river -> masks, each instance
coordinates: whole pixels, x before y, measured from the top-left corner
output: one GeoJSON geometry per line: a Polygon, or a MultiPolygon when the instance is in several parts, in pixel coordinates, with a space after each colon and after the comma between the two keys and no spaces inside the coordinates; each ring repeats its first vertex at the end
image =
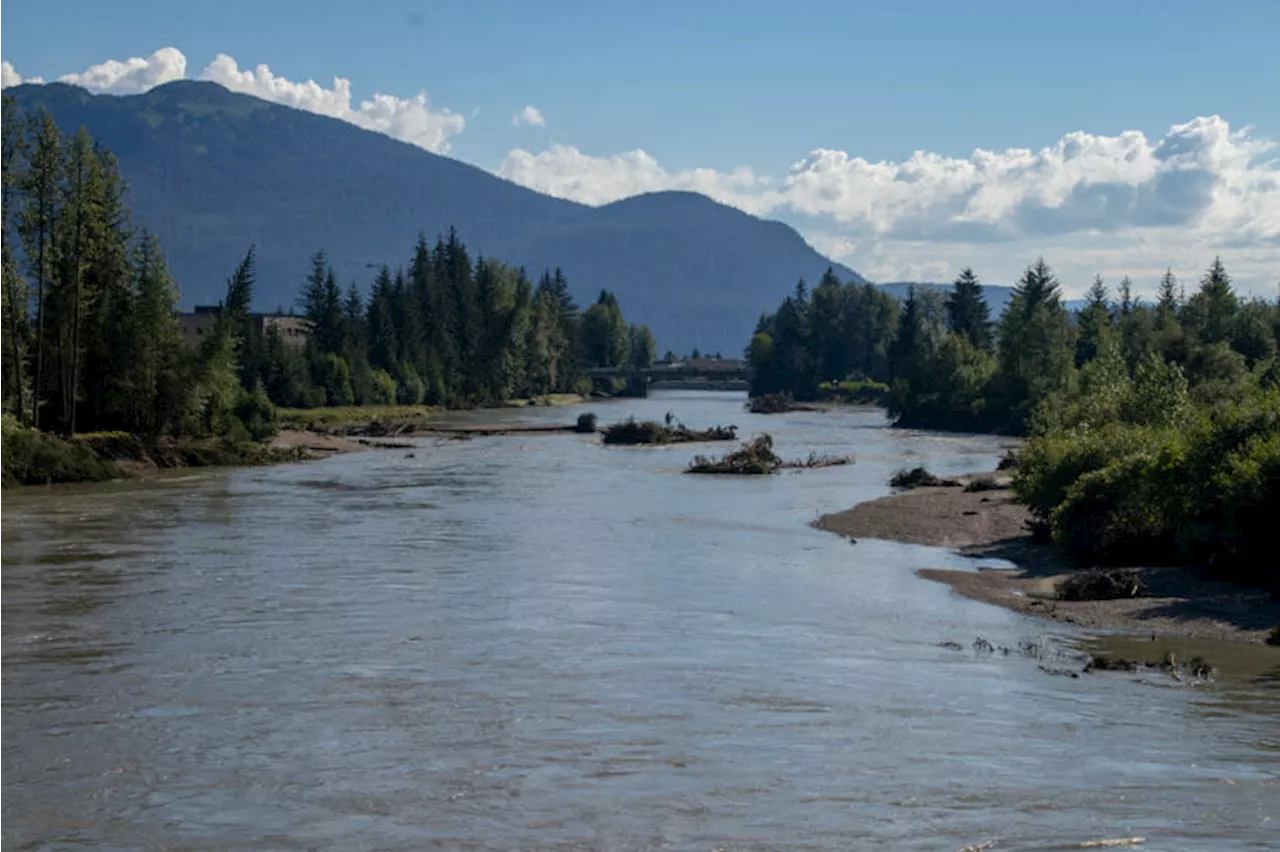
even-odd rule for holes
{"type": "MultiPolygon", "coordinates": [[[[808,526],[818,515],[885,494],[891,471],[921,462],[940,474],[992,468],[1002,448],[999,439],[890,430],[876,409],[761,417],[743,413],[741,395],[668,392],[643,400],[595,406],[603,421],[671,412],[693,427],[734,421],[746,436],[768,429],[784,457],[853,452],[857,464],[759,479],[681,476],[697,448],[613,449],[578,434],[419,442],[421,446],[262,469],[187,471],[149,481],[7,492],[3,506],[3,842],[6,849],[909,850],[946,850],[995,840],[995,850],[1070,848],[1083,841],[1140,835],[1147,850],[1274,850],[1280,843],[1280,675],[1181,687],[1110,674],[1073,679],[1045,675],[1034,660],[973,653],[978,635],[998,644],[1074,638],[1066,629],[962,598],[913,574],[920,567],[974,567],[949,551],[868,540],[854,544],[808,526]]],[[[474,414],[470,418],[573,422],[578,408],[474,414]]]]}

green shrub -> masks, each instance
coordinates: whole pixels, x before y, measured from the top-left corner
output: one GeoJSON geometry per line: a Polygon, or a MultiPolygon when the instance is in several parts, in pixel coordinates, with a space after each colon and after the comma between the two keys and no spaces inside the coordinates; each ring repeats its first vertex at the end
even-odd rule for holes
{"type": "Polygon", "coordinates": [[[595,434],[597,427],[597,418],[594,413],[589,412],[579,415],[575,428],[575,432],[583,434],[595,434]]]}
{"type": "Polygon", "coordinates": [[[390,374],[383,370],[373,370],[370,377],[371,404],[389,405],[397,402],[398,385],[396,381],[390,374]]]}
{"type": "Polygon", "coordinates": [[[1161,548],[1172,543],[1173,526],[1157,495],[1151,493],[1153,459],[1147,454],[1134,454],[1114,461],[1101,469],[1082,474],[1067,489],[1064,499],[1050,513],[1050,526],[1053,540],[1069,548],[1079,559],[1104,560],[1127,556],[1151,558],[1161,548]]]}
{"type": "Polygon", "coordinates": [[[1098,430],[1080,429],[1037,436],[1027,441],[1019,455],[1019,465],[1013,481],[1013,488],[1018,497],[1040,521],[1048,522],[1054,509],[1066,498],[1068,488],[1083,475],[1103,468],[1115,460],[1138,451],[1149,444],[1152,436],[1148,431],[1116,424],[1098,430]]]}
{"type": "Polygon", "coordinates": [[[352,386],[350,368],[345,358],[334,354],[326,354],[319,357],[314,364],[313,370],[315,385],[323,389],[325,396],[325,404],[331,406],[346,406],[354,404],[354,392],[352,386]]]}
{"type": "Polygon", "coordinates": [[[394,400],[402,405],[421,405],[427,397],[427,389],[426,385],[415,369],[409,365],[403,365],[399,371],[398,382],[394,400]]]}
{"type": "Polygon", "coordinates": [[[2,461],[0,465],[2,485],[6,487],[23,484],[105,481],[121,476],[118,466],[99,458],[88,446],[34,430],[21,427],[10,414],[3,417],[3,430],[0,438],[2,461]]]}
{"type": "Polygon", "coordinates": [[[234,408],[235,421],[228,432],[229,438],[235,431],[238,424],[243,430],[248,440],[262,441],[273,436],[278,432],[277,411],[271,403],[262,385],[258,383],[252,391],[241,391],[234,408]]]}

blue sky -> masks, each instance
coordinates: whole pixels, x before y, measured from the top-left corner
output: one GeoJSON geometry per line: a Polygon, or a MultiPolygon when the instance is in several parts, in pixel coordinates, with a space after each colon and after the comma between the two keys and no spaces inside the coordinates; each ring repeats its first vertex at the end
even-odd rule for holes
{"type": "MultiPolygon", "coordinates": [[[[878,278],[941,277],[970,262],[993,281],[1007,279],[1042,251],[1076,292],[1098,271],[1112,278],[1129,271],[1146,290],[1153,271],[1168,265],[1192,279],[1219,250],[1245,289],[1272,296],[1280,268],[1280,192],[1271,140],[1280,140],[1280,2],[808,2],[437,2],[128,2],[9,1],[3,8],[3,58],[18,76],[52,79],[172,46],[185,58],[185,76],[199,77],[219,53],[235,59],[212,78],[247,91],[341,116],[338,106],[283,87],[311,80],[329,90],[338,76],[350,81],[351,112],[377,93],[400,99],[349,119],[545,190],[595,204],[648,189],[691,188],[797,227],[819,248],[878,278]],[[1056,154],[1026,162],[1009,149],[1055,149],[1056,154]],[[544,124],[512,123],[525,106],[535,107],[544,124]],[[1003,155],[973,173],[975,148],[1003,155]],[[272,79],[233,77],[261,64],[269,65],[272,79]],[[424,90],[430,99],[417,110],[408,101],[424,90]],[[903,183],[919,186],[916,196],[903,196],[903,183]]],[[[107,75],[83,79],[87,87],[126,94],[146,87],[107,75]]]]}

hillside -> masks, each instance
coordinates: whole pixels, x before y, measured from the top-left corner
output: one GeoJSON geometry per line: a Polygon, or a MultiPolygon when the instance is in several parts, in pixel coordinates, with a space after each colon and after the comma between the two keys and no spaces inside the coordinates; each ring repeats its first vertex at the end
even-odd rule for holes
{"type": "MultiPolygon", "coordinates": [[[[231,270],[251,243],[257,245],[260,265],[257,305],[268,310],[293,304],[312,253],[326,249],[344,285],[352,280],[367,288],[378,264],[403,264],[419,231],[433,237],[454,225],[470,248],[538,273],[547,266],[562,266],[579,301],[586,304],[603,288],[616,292],[629,318],[651,325],[663,349],[739,352],[761,312],[771,308],[802,277],[813,284],[830,263],[785,224],[761,220],[693,193],[666,192],[636,197],[594,208],[536,193],[477,168],[349,124],[233,92],[208,82],[180,81],[134,96],[94,95],[66,84],[24,85],[8,89],[23,110],[45,107],[66,133],[84,126],[118,157],[136,222],[159,234],[187,306],[217,300],[231,270]]],[[[835,265],[842,278],[858,277],[852,270],[835,265]]]]}

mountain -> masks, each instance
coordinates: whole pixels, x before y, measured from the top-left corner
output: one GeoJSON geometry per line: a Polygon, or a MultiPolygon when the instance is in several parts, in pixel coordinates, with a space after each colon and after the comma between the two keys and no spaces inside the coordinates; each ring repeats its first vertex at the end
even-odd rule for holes
{"type": "Polygon", "coordinates": [[[83,126],[118,157],[135,220],[160,236],[186,306],[217,301],[226,279],[251,243],[258,247],[257,308],[292,307],[314,251],[326,250],[344,286],[353,280],[367,289],[378,265],[406,263],[419,232],[431,239],[454,226],[471,251],[526,267],[534,278],[546,267],[561,266],[580,304],[592,302],[602,288],[615,292],[629,320],[650,324],[662,349],[738,352],[746,344],[759,313],[773,308],[801,277],[813,284],[830,264],[842,278],[862,280],[856,273],[823,257],[786,224],[759,219],[694,193],[666,192],[639,196],[596,208],[540,194],[479,169],[344,122],[235,93],[209,82],[179,81],[133,96],[94,95],[66,84],[23,85],[7,89],[23,111],[45,107],[65,133],[83,126]]]}
{"type": "MultiPolygon", "coordinates": [[[[1013,297],[1014,287],[1003,285],[989,285],[983,284],[983,297],[990,309],[990,316],[997,320],[1013,297]]],[[[910,287],[935,291],[945,294],[953,289],[953,284],[926,282],[888,282],[875,285],[899,300],[906,299],[910,287]]],[[[1067,299],[1062,302],[1068,312],[1078,312],[1088,303],[1084,299],[1067,299]]]]}
{"type": "MultiPolygon", "coordinates": [[[[953,284],[928,282],[888,282],[875,285],[880,289],[900,300],[907,298],[909,288],[914,287],[920,290],[931,290],[945,295],[953,289],[953,284]]],[[[1014,288],[1010,286],[983,284],[982,295],[988,306],[992,318],[998,318],[1012,298],[1014,288]]]]}

